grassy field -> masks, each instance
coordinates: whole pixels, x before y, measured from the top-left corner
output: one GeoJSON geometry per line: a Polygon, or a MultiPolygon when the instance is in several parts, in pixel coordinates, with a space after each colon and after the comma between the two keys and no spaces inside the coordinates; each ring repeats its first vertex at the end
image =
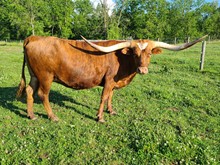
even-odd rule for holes
{"type": "Polygon", "coordinates": [[[189,49],[179,52],[164,51],[162,55],[153,56],[149,70],[149,74],[144,76],[138,75],[128,87],[115,91],[113,99],[113,105],[118,114],[117,116],[110,116],[105,112],[106,123],[102,124],[96,122],[95,120],[101,94],[102,88],[98,87],[92,89],[76,91],[54,83],[51,90],[50,99],[53,110],[60,119],[57,123],[47,119],[46,113],[39,99],[36,96],[36,102],[34,106],[38,119],[34,121],[29,120],[26,116],[26,108],[25,97],[20,102],[15,99],[17,87],[20,81],[22,61],[23,61],[22,44],[0,44],[0,164],[63,164],[106,164],[110,165],[125,164],[163,164],[167,165],[174,164],[220,164],[220,158],[220,42],[212,42],[207,44],[204,70],[199,72],[199,63],[201,51],[201,43],[189,49]]]}

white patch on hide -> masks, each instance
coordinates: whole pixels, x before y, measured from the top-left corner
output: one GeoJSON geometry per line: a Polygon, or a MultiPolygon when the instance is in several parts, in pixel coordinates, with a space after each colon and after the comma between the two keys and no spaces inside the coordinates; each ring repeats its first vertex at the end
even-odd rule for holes
{"type": "Polygon", "coordinates": [[[137,44],[140,49],[140,50],[144,50],[148,45],[148,43],[142,43],[144,44],[140,43],[137,43],[137,44]]]}

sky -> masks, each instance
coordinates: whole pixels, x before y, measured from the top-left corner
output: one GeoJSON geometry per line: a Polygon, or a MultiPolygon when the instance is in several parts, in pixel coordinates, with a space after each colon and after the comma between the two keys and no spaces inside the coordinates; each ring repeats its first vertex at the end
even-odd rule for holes
{"type": "MultiPolygon", "coordinates": [[[[107,5],[109,8],[110,9],[108,14],[111,15],[112,12],[111,12],[115,5],[115,4],[114,0],[107,0],[107,5]]],[[[100,0],[89,0],[94,4],[92,5],[97,6],[98,3],[100,3],[100,0]]],[[[104,0],[102,0],[102,1],[103,1],[104,0]]]]}
{"type": "MultiPolygon", "coordinates": [[[[107,3],[110,10],[109,13],[111,16],[111,9],[113,9],[115,5],[115,0],[107,0],[107,3]]],[[[95,5],[93,6],[97,6],[98,3],[100,3],[100,0],[91,0],[91,2],[95,5]]],[[[213,2],[213,0],[205,0],[205,2],[213,2]]],[[[220,6],[220,0],[216,0],[218,1],[218,5],[220,6]]]]}

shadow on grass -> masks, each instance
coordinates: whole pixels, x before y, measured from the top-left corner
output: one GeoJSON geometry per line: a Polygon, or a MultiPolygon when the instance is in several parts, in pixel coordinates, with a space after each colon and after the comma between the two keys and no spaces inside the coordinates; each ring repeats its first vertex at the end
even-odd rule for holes
{"type": "MultiPolygon", "coordinates": [[[[24,109],[15,105],[13,102],[16,101],[21,101],[21,102],[26,104],[26,96],[23,96],[21,99],[17,100],[15,98],[17,90],[17,87],[0,87],[0,106],[18,115],[23,118],[27,118],[26,112],[27,113],[26,109],[24,109]]],[[[51,90],[50,93],[50,102],[60,106],[61,107],[65,107],[65,108],[74,110],[77,113],[87,118],[92,120],[96,120],[97,119],[85,113],[80,111],[75,108],[74,107],[65,105],[64,101],[68,101],[74,104],[82,106],[88,109],[92,109],[89,106],[82,103],[78,102],[70,97],[63,95],[57,92],[58,91],[51,90]]],[[[38,97],[35,96],[35,104],[42,104],[38,97]]],[[[42,116],[42,117],[47,119],[48,118],[47,115],[35,112],[35,114],[42,116]]]]}
{"type": "Polygon", "coordinates": [[[13,102],[14,100],[15,102],[15,95],[17,88],[15,87],[0,87],[0,106],[13,112],[17,115],[21,116],[23,118],[27,118],[27,116],[19,112],[21,111],[25,112],[27,110],[17,107],[19,106],[14,105],[13,102]]]}

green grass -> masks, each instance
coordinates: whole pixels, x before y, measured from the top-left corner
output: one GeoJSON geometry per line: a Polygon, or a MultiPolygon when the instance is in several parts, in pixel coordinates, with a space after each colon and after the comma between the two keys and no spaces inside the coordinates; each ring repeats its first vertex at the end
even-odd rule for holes
{"type": "Polygon", "coordinates": [[[113,99],[113,105],[118,113],[118,116],[110,116],[105,112],[106,124],[97,123],[95,120],[101,94],[102,88],[98,87],[92,89],[76,91],[54,83],[51,90],[50,99],[51,105],[55,113],[60,119],[59,123],[52,122],[47,118],[46,113],[38,97],[36,97],[35,109],[35,113],[39,118],[35,121],[29,120],[26,116],[26,108],[25,97],[20,101],[15,100],[16,90],[20,81],[22,61],[23,61],[22,44],[0,45],[0,164],[105,164],[205,164],[220,164],[220,65],[220,42],[212,42],[207,44],[204,70],[199,72],[199,63],[201,51],[201,43],[189,49],[179,52],[164,51],[162,55],[153,56],[151,62],[148,75],[136,76],[133,82],[128,86],[115,92],[113,99]]]}

